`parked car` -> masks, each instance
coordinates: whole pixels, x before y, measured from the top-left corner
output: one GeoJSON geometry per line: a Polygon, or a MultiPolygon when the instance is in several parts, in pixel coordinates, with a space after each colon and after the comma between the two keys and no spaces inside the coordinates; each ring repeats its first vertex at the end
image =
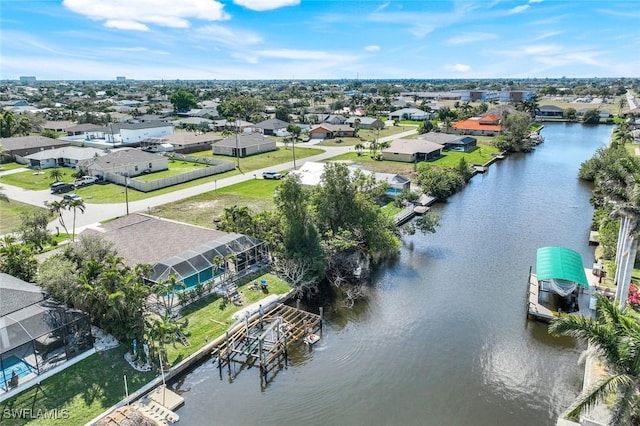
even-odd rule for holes
{"type": "Polygon", "coordinates": [[[74,186],[78,187],[87,185],[92,184],[98,181],[98,178],[94,176],[84,176],[79,178],[74,182],[74,186]]]}
{"type": "Polygon", "coordinates": [[[82,198],[78,195],[74,193],[68,193],[70,194],[65,194],[63,197],[64,200],[75,200],[82,201],[82,198]]]}
{"type": "Polygon", "coordinates": [[[262,172],[264,173],[262,175],[264,179],[276,179],[278,180],[282,178],[282,175],[277,172],[273,171],[262,172]]]}
{"type": "Polygon", "coordinates": [[[310,137],[307,135],[308,136],[303,136],[302,140],[303,142],[307,142],[310,141],[310,137]]]}
{"type": "Polygon", "coordinates": [[[53,194],[63,193],[66,192],[70,191],[74,189],[74,185],[70,183],[60,182],[54,182],[50,187],[52,195],[53,194]]]}

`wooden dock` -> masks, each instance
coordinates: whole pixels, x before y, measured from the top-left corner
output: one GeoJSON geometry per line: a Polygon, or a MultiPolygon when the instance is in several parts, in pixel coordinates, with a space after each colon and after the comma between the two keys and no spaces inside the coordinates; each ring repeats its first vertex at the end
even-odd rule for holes
{"type": "Polygon", "coordinates": [[[322,316],[279,303],[276,307],[263,315],[258,314],[244,319],[244,326],[236,328],[234,333],[227,332],[224,339],[213,351],[212,355],[217,363],[221,377],[223,367],[227,366],[229,370],[229,375],[232,379],[232,363],[239,364],[243,367],[251,367],[256,365],[260,368],[261,384],[266,385],[281,366],[283,361],[286,367],[289,346],[301,340],[310,333],[322,332],[322,316]]]}
{"type": "Polygon", "coordinates": [[[184,404],[184,398],[162,385],[144,397],[134,402],[131,406],[140,411],[144,415],[160,424],[165,425],[169,423],[177,423],[180,417],[172,411],[184,404]]]}
{"type": "MultiPolygon", "coordinates": [[[[551,323],[559,318],[559,312],[550,309],[542,304],[540,298],[541,295],[536,274],[530,272],[529,277],[528,308],[528,316],[534,319],[548,323],[551,323]]],[[[590,288],[578,294],[578,301],[579,311],[570,313],[570,315],[577,315],[589,318],[594,317],[595,313],[592,299],[596,293],[597,283],[597,278],[591,272],[591,268],[585,268],[586,275],[589,282],[590,288]]]]}

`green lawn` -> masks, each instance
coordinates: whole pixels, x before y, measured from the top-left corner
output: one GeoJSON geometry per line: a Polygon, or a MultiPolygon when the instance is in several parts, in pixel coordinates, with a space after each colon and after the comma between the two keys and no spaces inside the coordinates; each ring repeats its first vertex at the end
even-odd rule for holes
{"type": "Polygon", "coordinates": [[[129,393],[133,393],[154,378],[158,372],[139,372],[131,368],[123,357],[126,349],[122,346],[107,351],[98,353],[41,382],[41,389],[36,386],[0,404],[0,410],[30,410],[34,413],[58,409],[59,419],[10,419],[5,416],[2,421],[2,425],[22,425],[28,423],[34,425],[79,425],[84,424],[124,398],[125,392],[123,375],[127,375],[127,380],[129,393]]]}
{"type": "Polygon", "coordinates": [[[233,185],[168,204],[155,207],[150,210],[151,214],[166,218],[185,222],[207,227],[213,227],[213,219],[222,215],[224,209],[234,205],[247,206],[254,211],[260,211],[273,208],[273,193],[279,182],[278,180],[266,180],[258,178],[233,185]]]}
{"type": "Polygon", "coordinates": [[[235,321],[232,317],[234,313],[245,307],[262,299],[270,294],[286,294],[291,288],[288,284],[272,274],[265,274],[253,279],[247,279],[237,288],[242,295],[242,306],[237,306],[232,303],[225,303],[223,299],[214,295],[210,295],[186,308],[185,317],[189,322],[184,332],[189,342],[189,348],[179,343],[167,346],[167,354],[169,363],[173,365],[195,352],[208,342],[223,334],[235,321]],[[248,290],[249,285],[254,279],[258,281],[265,279],[268,284],[269,294],[265,294],[260,290],[248,290]]]}
{"type": "Polygon", "coordinates": [[[493,157],[492,153],[497,153],[500,151],[492,145],[480,145],[478,148],[471,152],[466,153],[454,151],[443,152],[442,157],[432,163],[437,165],[455,168],[457,166],[461,158],[465,158],[468,164],[484,164],[491,160],[493,157]]]}
{"type": "Polygon", "coordinates": [[[0,171],[4,171],[13,170],[19,168],[26,167],[25,165],[17,163],[18,162],[6,162],[8,163],[4,163],[0,164],[0,171]]]}
{"type": "MultiPolygon", "coordinates": [[[[4,183],[30,190],[44,190],[49,188],[51,184],[55,182],[55,179],[50,179],[49,174],[51,169],[46,169],[41,171],[30,170],[18,173],[0,176],[0,183],[4,183]]],[[[57,168],[62,174],[61,181],[66,182],[73,182],[75,179],[71,175],[76,172],[74,169],[66,168],[57,168]]]]}
{"type": "Polygon", "coordinates": [[[401,212],[404,209],[401,207],[396,207],[393,200],[391,200],[381,207],[382,211],[389,217],[392,217],[401,212]]]}
{"type": "Polygon", "coordinates": [[[19,201],[9,200],[8,202],[0,201],[0,235],[1,235],[15,231],[21,222],[20,217],[20,213],[25,212],[39,210],[44,210],[44,207],[38,207],[18,202],[19,201]]]}
{"type": "MultiPolygon", "coordinates": [[[[116,203],[125,201],[125,187],[111,183],[84,186],[74,191],[88,203],[116,203]]],[[[240,160],[241,170],[245,173],[290,161],[294,158],[292,149],[279,148],[278,150],[248,157],[240,160]]],[[[238,170],[231,171],[202,178],[176,185],[145,193],[129,188],[128,193],[129,201],[135,201],[172,192],[240,174],[238,170]]],[[[5,183],[21,187],[26,189],[39,190],[47,189],[53,180],[48,179],[48,170],[41,175],[35,175],[31,171],[0,177],[0,184],[5,183]]],[[[323,153],[322,149],[302,148],[296,148],[296,160],[323,153]]],[[[235,159],[227,156],[212,155],[210,151],[190,154],[197,157],[222,159],[229,161],[235,159]]],[[[69,175],[75,171],[71,169],[61,169],[65,175],[62,181],[74,181],[69,175]]],[[[187,163],[187,167],[193,170],[195,163],[187,163]]],[[[155,173],[147,177],[154,176],[154,180],[159,174],[155,173]]],[[[174,164],[180,165],[181,161],[177,160],[174,164]]]]}
{"type": "MultiPolygon", "coordinates": [[[[283,147],[279,147],[276,151],[272,151],[243,158],[240,159],[240,168],[244,173],[291,161],[293,161],[293,150],[290,146],[287,150],[283,147]]],[[[296,159],[300,159],[323,153],[324,151],[320,149],[295,147],[296,159]]],[[[210,150],[189,154],[196,157],[210,158],[235,162],[235,158],[227,156],[213,155],[210,150]]]]}
{"type": "Polygon", "coordinates": [[[177,160],[169,160],[168,165],[168,170],[160,171],[148,174],[139,175],[132,179],[144,182],[148,182],[178,175],[189,172],[194,170],[204,168],[208,165],[196,163],[177,160]]]}

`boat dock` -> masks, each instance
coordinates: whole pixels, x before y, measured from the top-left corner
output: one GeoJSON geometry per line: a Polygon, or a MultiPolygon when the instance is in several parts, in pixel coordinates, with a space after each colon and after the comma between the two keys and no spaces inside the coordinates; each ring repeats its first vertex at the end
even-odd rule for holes
{"type": "Polygon", "coordinates": [[[310,333],[322,332],[322,308],[319,315],[283,304],[279,304],[266,314],[260,314],[244,317],[244,325],[237,328],[232,332],[227,332],[222,341],[211,353],[217,363],[221,377],[223,367],[227,365],[230,379],[235,377],[243,367],[251,367],[257,365],[260,369],[261,385],[266,385],[273,377],[282,363],[286,366],[289,346],[301,340],[310,333]],[[232,364],[239,364],[242,368],[232,372],[232,364]]]}
{"type": "MultiPolygon", "coordinates": [[[[541,291],[536,274],[530,272],[529,277],[528,308],[528,315],[532,318],[544,322],[549,323],[553,322],[559,318],[559,312],[550,309],[542,303],[547,295],[545,290],[541,291]]],[[[597,279],[592,273],[590,268],[585,268],[586,275],[589,281],[590,289],[578,294],[578,301],[579,311],[571,313],[573,315],[578,315],[590,318],[594,316],[594,308],[592,305],[592,298],[596,291],[597,279]]]]}
{"type": "Polygon", "coordinates": [[[166,425],[170,423],[178,423],[179,417],[173,410],[184,404],[184,398],[162,385],[147,395],[131,404],[131,407],[137,409],[146,417],[153,419],[157,424],[166,425]]]}

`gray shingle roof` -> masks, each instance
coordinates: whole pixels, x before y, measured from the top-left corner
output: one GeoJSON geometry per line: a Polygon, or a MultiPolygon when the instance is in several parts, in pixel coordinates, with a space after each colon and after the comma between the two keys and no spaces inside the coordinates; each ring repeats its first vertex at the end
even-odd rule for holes
{"type": "MultiPolygon", "coordinates": [[[[251,134],[240,133],[238,136],[238,148],[244,148],[252,146],[267,144],[271,144],[276,143],[271,139],[267,138],[260,133],[249,133],[251,134]]],[[[212,145],[229,147],[236,148],[236,142],[235,135],[234,135],[212,144],[212,145]]]]}
{"type": "Polygon", "coordinates": [[[24,308],[44,300],[44,290],[36,285],[29,283],[5,273],[0,273],[0,317],[24,308]]]}
{"type": "Polygon", "coordinates": [[[158,154],[149,153],[138,149],[130,148],[120,149],[103,156],[80,161],[78,165],[84,167],[88,161],[106,170],[111,168],[148,162],[158,159],[158,154]]]}
{"type": "Polygon", "coordinates": [[[21,136],[23,137],[0,138],[0,144],[5,150],[10,151],[24,149],[43,148],[47,148],[55,146],[64,146],[69,145],[69,141],[61,140],[40,136],[21,136]]]}

